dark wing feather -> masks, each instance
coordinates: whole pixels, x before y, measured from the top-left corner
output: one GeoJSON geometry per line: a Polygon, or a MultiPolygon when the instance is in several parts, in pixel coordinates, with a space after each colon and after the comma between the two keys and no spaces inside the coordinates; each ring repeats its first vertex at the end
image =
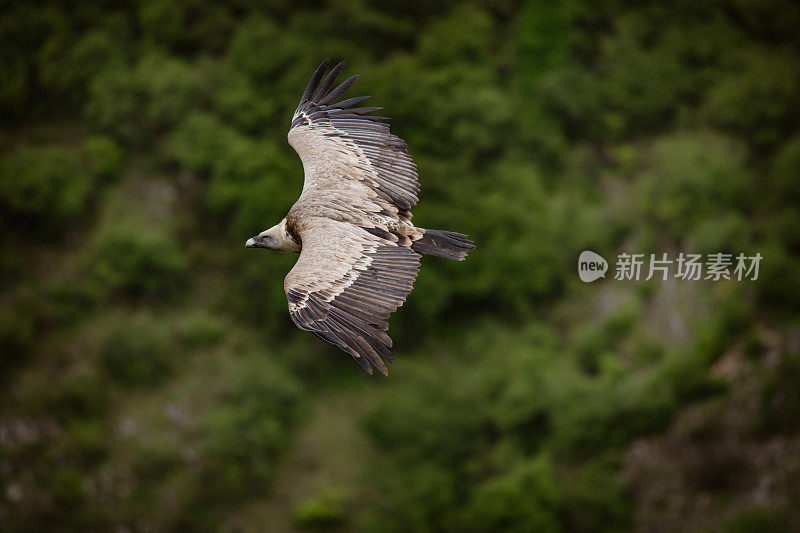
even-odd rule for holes
{"type": "Polygon", "coordinates": [[[300,105],[301,106],[309,100],[313,91],[315,90],[319,82],[329,63],[329,59],[325,59],[318,67],[315,71],[310,80],[301,98],[300,105]]]}
{"type": "Polygon", "coordinates": [[[419,254],[406,247],[391,245],[355,226],[326,219],[320,219],[303,232],[303,249],[297,263],[287,276],[285,286],[292,321],[301,329],[310,331],[353,356],[364,369],[371,373],[373,367],[387,375],[387,369],[383,359],[394,361],[391,353],[392,341],[387,332],[389,315],[402,304],[411,290],[419,268],[419,254]]]}
{"type": "MultiPolygon", "coordinates": [[[[410,210],[418,201],[419,187],[417,170],[404,141],[390,133],[386,118],[367,114],[381,108],[373,107],[353,107],[368,97],[351,98],[337,102],[359,77],[353,76],[331,90],[336,78],[344,68],[344,61],[335,66],[320,83],[328,64],[326,59],[314,73],[294,114],[289,139],[307,168],[318,168],[320,160],[334,168],[337,162],[331,159],[338,157],[343,165],[350,166],[354,171],[341,179],[357,179],[404,212],[410,210]],[[349,165],[354,156],[358,165],[349,165]]],[[[306,180],[314,178],[307,175],[306,180]]]]}

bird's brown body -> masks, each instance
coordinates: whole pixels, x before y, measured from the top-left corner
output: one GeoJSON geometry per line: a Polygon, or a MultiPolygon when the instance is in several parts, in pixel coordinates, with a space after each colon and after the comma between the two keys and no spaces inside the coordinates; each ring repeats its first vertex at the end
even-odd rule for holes
{"type": "Polygon", "coordinates": [[[352,77],[331,91],[332,84],[345,65],[340,62],[320,84],[327,60],[315,72],[295,113],[288,139],[303,163],[305,179],[301,196],[280,223],[248,241],[247,246],[300,253],[300,257],[284,281],[291,317],[297,326],[310,331],[350,353],[363,368],[371,373],[374,366],[386,375],[387,370],[382,358],[393,360],[390,350],[392,342],[387,333],[389,315],[401,305],[411,290],[419,268],[419,255],[426,254],[462,260],[474,245],[463,235],[446,231],[417,228],[411,222],[410,209],[417,203],[419,188],[416,168],[403,141],[390,133],[382,118],[366,114],[379,108],[352,108],[365,97],[336,102],[358,77],[352,77]]]}

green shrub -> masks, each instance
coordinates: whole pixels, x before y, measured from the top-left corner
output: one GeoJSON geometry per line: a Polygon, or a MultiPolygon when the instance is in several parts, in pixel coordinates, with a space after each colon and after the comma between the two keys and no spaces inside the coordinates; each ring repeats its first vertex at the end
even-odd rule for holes
{"type": "Polygon", "coordinates": [[[760,252],[763,258],[760,265],[758,281],[753,282],[760,301],[764,304],[782,309],[795,309],[800,303],[800,271],[797,258],[787,250],[783,243],[771,239],[760,246],[760,252]]]}
{"type": "Polygon", "coordinates": [[[736,253],[749,249],[749,238],[750,230],[748,220],[738,213],[727,213],[706,218],[698,222],[691,234],[694,245],[691,252],[710,254],[725,251],[736,253]]]}
{"type": "Polygon", "coordinates": [[[86,421],[78,419],[74,419],[67,429],[66,442],[66,450],[73,457],[79,458],[82,464],[87,465],[94,465],[106,458],[108,451],[107,429],[100,422],[94,421],[86,421]]]}
{"type": "Polygon", "coordinates": [[[491,51],[492,18],[487,12],[474,5],[464,4],[425,29],[419,39],[418,52],[422,60],[432,65],[446,65],[455,62],[482,62],[491,51]]]}
{"type": "MultiPolygon", "coordinates": [[[[800,234],[797,230],[800,225],[800,211],[793,206],[784,206],[786,207],[773,209],[770,217],[766,223],[763,231],[777,242],[782,242],[787,250],[800,251],[800,234]]],[[[755,247],[750,248],[755,250],[755,247]]]]}
{"type": "Polygon", "coordinates": [[[800,428],[800,395],[797,390],[797,383],[800,383],[800,350],[784,354],[777,367],[765,373],[762,379],[761,402],[761,407],[758,418],[758,423],[761,433],[769,435],[784,432],[791,428],[800,428]]]}
{"type": "Polygon", "coordinates": [[[757,148],[773,147],[796,130],[797,120],[800,115],[800,68],[790,53],[774,50],[765,53],[760,47],[745,51],[736,59],[729,72],[717,78],[708,98],[704,111],[713,123],[751,140],[757,148]]]}
{"type": "Polygon", "coordinates": [[[670,384],[666,385],[663,380],[630,378],[624,373],[611,369],[611,375],[587,377],[567,368],[563,372],[549,374],[547,389],[552,398],[549,404],[552,434],[547,443],[564,456],[579,458],[593,457],[604,451],[619,447],[639,437],[651,434],[663,429],[669,423],[676,407],[670,384]]]}
{"type": "Polygon", "coordinates": [[[95,275],[108,290],[132,296],[152,296],[161,297],[171,295],[184,284],[188,264],[182,249],[174,239],[170,236],[129,225],[123,225],[110,228],[101,233],[95,238],[90,254],[90,265],[95,275]]]}
{"type": "Polygon", "coordinates": [[[122,164],[122,149],[118,143],[111,138],[106,136],[95,135],[88,138],[84,144],[84,149],[88,157],[92,171],[95,175],[106,177],[115,177],[119,174],[122,164]]]}
{"type": "Polygon", "coordinates": [[[149,0],[141,5],[139,9],[139,19],[147,37],[160,44],[170,45],[176,43],[182,35],[184,27],[184,14],[182,5],[168,0],[149,0]]]}
{"type": "Polygon", "coordinates": [[[84,99],[89,81],[98,74],[108,69],[124,67],[125,61],[125,51],[117,36],[111,36],[107,30],[92,30],[79,37],[68,31],[56,31],[43,45],[38,55],[37,62],[42,83],[62,100],[62,109],[67,109],[70,113],[80,105],[84,99]]]}
{"type": "Polygon", "coordinates": [[[632,297],[628,300],[623,300],[616,309],[612,310],[605,319],[605,328],[610,336],[615,340],[619,341],[631,331],[637,324],[641,311],[642,307],[640,303],[637,299],[632,297]]]}
{"type": "Polygon", "coordinates": [[[548,532],[557,532],[561,530],[559,518],[559,508],[562,497],[554,465],[548,456],[541,455],[514,468],[505,474],[489,480],[476,488],[464,511],[462,527],[462,531],[496,531],[523,532],[527,531],[548,532]]]}
{"type": "Polygon", "coordinates": [[[488,449],[494,433],[486,428],[492,424],[488,419],[485,404],[483,409],[475,407],[477,399],[488,396],[495,380],[481,379],[475,373],[463,373],[459,381],[450,387],[436,387],[437,374],[418,371],[415,376],[408,376],[375,402],[365,418],[366,429],[376,445],[385,450],[397,454],[407,465],[418,461],[435,462],[442,465],[456,465],[472,456],[488,449]]]}
{"type": "Polygon", "coordinates": [[[50,475],[50,489],[56,502],[62,505],[76,507],[83,504],[87,496],[83,481],[83,475],[81,471],[75,467],[63,465],[56,468],[50,475]]]}
{"type": "Polygon", "coordinates": [[[769,531],[775,533],[788,533],[796,530],[800,525],[800,519],[793,513],[779,507],[767,506],[752,507],[742,510],[733,516],[725,521],[720,531],[724,533],[751,533],[757,531],[769,531]]]}
{"type": "Polygon", "coordinates": [[[230,63],[239,71],[260,83],[265,83],[274,78],[275,74],[290,63],[297,50],[290,47],[287,39],[282,39],[282,30],[271,20],[261,15],[253,15],[238,26],[231,40],[228,54],[230,63]]]}
{"type": "Polygon", "coordinates": [[[143,142],[141,99],[137,93],[135,78],[128,68],[121,67],[117,68],[104,69],[89,82],[88,95],[84,104],[83,112],[86,120],[94,128],[128,142],[143,142]]]}
{"type": "Polygon", "coordinates": [[[122,67],[105,69],[92,79],[84,107],[84,115],[92,126],[125,142],[143,145],[153,141],[153,132],[166,130],[175,126],[192,107],[197,104],[200,94],[198,73],[185,62],[176,58],[154,53],[142,57],[134,70],[122,67]]]}
{"type": "Polygon", "coordinates": [[[171,342],[171,333],[167,324],[147,315],[134,315],[113,326],[102,345],[101,354],[103,367],[112,378],[126,385],[156,385],[162,382],[170,373],[174,366],[175,360],[174,348],[171,342]]]}
{"type": "Polygon", "coordinates": [[[776,155],[773,161],[771,175],[776,195],[780,198],[791,199],[795,201],[800,200],[800,134],[797,134],[784,144],[776,155]]]}
{"type": "Polygon", "coordinates": [[[589,323],[580,328],[574,335],[575,339],[575,348],[578,361],[583,369],[589,374],[596,374],[599,369],[599,356],[611,347],[610,328],[604,328],[600,326],[589,323]]]}
{"type": "Polygon", "coordinates": [[[344,495],[340,492],[329,489],[321,492],[315,496],[307,499],[296,506],[293,512],[295,523],[302,529],[325,529],[329,530],[332,527],[343,524],[346,520],[346,509],[344,503],[344,495]]]}
{"type": "Polygon", "coordinates": [[[182,121],[171,136],[167,145],[167,152],[183,167],[211,180],[205,192],[206,206],[217,214],[232,215],[231,234],[240,237],[245,234],[250,235],[269,225],[266,221],[283,217],[302,187],[301,169],[295,155],[271,141],[256,141],[232,128],[213,115],[202,112],[192,112],[182,121]],[[293,181],[298,187],[289,186],[293,181]]]}
{"type": "Polygon", "coordinates": [[[202,311],[198,311],[190,314],[186,317],[180,329],[180,334],[181,340],[190,346],[195,347],[200,347],[211,346],[217,344],[224,338],[227,333],[226,324],[217,317],[202,311]]]}
{"type": "Polygon", "coordinates": [[[0,164],[0,221],[23,223],[39,231],[62,231],[70,226],[79,215],[85,206],[91,184],[91,178],[81,170],[77,154],[65,148],[51,146],[47,147],[23,147],[3,158],[0,164]]]}
{"type": "Polygon", "coordinates": [[[12,364],[22,360],[35,341],[35,334],[38,326],[39,316],[35,306],[35,302],[23,294],[22,298],[14,298],[9,302],[0,303],[0,377],[11,368],[12,364]]]}
{"type": "Polygon", "coordinates": [[[226,125],[215,116],[205,112],[194,111],[187,114],[174,131],[167,142],[167,153],[182,167],[193,172],[208,175],[215,161],[235,143],[241,142],[242,135],[226,125]]]}
{"type": "MultiPolygon", "coordinates": [[[[163,438],[163,433],[156,435],[162,438],[149,440],[138,448],[135,456],[131,461],[131,465],[136,473],[140,483],[156,484],[167,479],[177,470],[185,469],[185,463],[181,456],[180,441],[173,442],[163,438]]],[[[157,496],[152,494],[141,494],[142,499],[146,499],[151,504],[157,496]]]]}
{"type": "MultiPolygon", "coordinates": [[[[639,213],[648,222],[659,227],[661,233],[676,239],[684,237],[698,222],[717,219],[722,215],[740,207],[750,192],[750,178],[743,166],[745,154],[745,147],[725,137],[709,133],[676,134],[659,139],[652,147],[646,168],[636,183],[639,213]]],[[[709,245],[718,244],[709,241],[709,245]]]]}
{"type": "Polygon", "coordinates": [[[630,531],[630,517],[633,503],[620,479],[616,464],[605,464],[595,461],[578,466],[569,476],[564,488],[563,507],[563,518],[564,530],[589,533],[600,531],[630,531]]]}
{"type": "Polygon", "coordinates": [[[199,84],[200,80],[198,72],[187,62],[172,56],[163,56],[159,54],[153,53],[142,57],[134,72],[136,86],[142,99],[144,116],[149,127],[163,129],[174,127],[187,112],[198,103],[201,92],[199,84]]]}
{"type": "Polygon", "coordinates": [[[228,63],[209,63],[205,73],[205,82],[204,89],[211,92],[210,97],[213,107],[220,115],[234,126],[244,131],[259,134],[264,131],[266,127],[275,125],[276,119],[282,127],[285,123],[286,107],[282,106],[280,99],[265,98],[261,95],[259,89],[246,77],[240,72],[231,68],[228,63]]]}
{"type": "Polygon", "coordinates": [[[271,143],[260,143],[243,136],[231,138],[232,142],[225,146],[213,162],[212,169],[212,179],[206,195],[209,206],[214,209],[225,209],[239,202],[246,201],[247,197],[255,193],[254,189],[258,190],[263,212],[265,202],[267,207],[286,209],[285,205],[277,205],[281,200],[285,201],[289,199],[289,195],[281,192],[279,184],[284,180],[266,179],[264,177],[290,174],[281,172],[282,168],[276,166],[276,162],[280,163],[285,161],[277,147],[271,143]]]}
{"type": "Polygon", "coordinates": [[[205,417],[200,452],[202,458],[204,478],[214,483],[206,488],[208,496],[229,501],[265,488],[272,476],[279,461],[279,455],[289,443],[288,432],[298,419],[301,396],[297,381],[283,367],[269,359],[258,351],[236,359],[236,365],[225,377],[225,386],[219,399],[205,417]]]}
{"type": "Polygon", "coordinates": [[[647,31],[647,23],[635,16],[621,18],[615,25],[614,31],[601,41],[602,53],[597,62],[598,74],[588,88],[597,93],[602,103],[602,110],[598,121],[602,126],[606,136],[613,138],[629,138],[637,133],[662,131],[665,125],[670,125],[678,110],[681,100],[702,82],[695,71],[686,71],[681,64],[680,52],[676,52],[670,43],[661,43],[657,37],[652,44],[643,45],[642,33],[647,31]]]}
{"type": "Polygon", "coordinates": [[[378,502],[369,510],[364,529],[368,531],[395,532],[437,530],[446,531],[450,530],[459,531],[459,525],[455,521],[456,503],[464,486],[458,484],[459,476],[454,469],[441,466],[431,462],[422,462],[417,464],[395,467],[381,473],[381,485],[389,497],[378,502]]]}
{"type": "Polygon", "coordinates": [[[65,376],[64,380],[52,389],[52,394],[48,402],[48,407],[52,412],[65,419],[82,420],[92,420],[106,413],[110,396],[109,385],[102,372],[88,372],[73,376],[65,376]]]}
{"type": "Polygon", "coordinates": [[[699,334],[700,338],[693,349],[679,350],[673,351],[666,356],[662,365],[658,368],[656,377],[654,377],[654,384],[659,384],[669,391],[682,403],[709,397],[724,391],[725,383],[719,379],[715,379],[709,374],[710,366],[716,356],[710,351],[713,343],[717,342],[717,334],[706,326],[701,326],[699,334]]]}
{"type": "Polygon", "coordinates": [[[43,312],[46,319],[64,325],[74,324],[87,316],[96,305],[103,300],[103,291],[98,285],[82,278],[70,277],[65,277],[55,281],[46,288],[46,300],[43,307],[43,312]]]}
{"type": "Polygon", "coordinates": [[[19,61],[15,61],[9,57],[0,57],[0,68],[4,73],[4,81],[0,86],[0,112],[4,116],[19,117],[27,106],[30,85],[28,68],[19,61]]]}

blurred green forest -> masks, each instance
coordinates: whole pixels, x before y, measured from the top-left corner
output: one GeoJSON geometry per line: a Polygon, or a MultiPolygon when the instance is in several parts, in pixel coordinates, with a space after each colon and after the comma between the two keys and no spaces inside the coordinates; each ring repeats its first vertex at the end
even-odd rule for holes
{"type": "Polygon", "coordinates": [[[622,1],[556,0],[406,1],[144,0],[0,2],[0,528],[4,531],[536,531],[800,531],[800,78],[800,5],[788,0],[622,1]],[[419,167],[422,195],[414,220],[418,225],[467,232],[479,245],[464,264],[425,257],[415,290],[390,322],[397,360],[387,378],[365,375],[348,355],[291,325],[281,284],[296,256],[244,250],[245,239],[280,220],[302,189],[302,165],[286,140],[290,118],[310,74],[323,58],[348,59],[346,75],[361,74],[351,96],[367,94],[392,117],[393,132],[405,139],[419,167]],[[758,281],[579,281],[575,263],[584,248],[613,260],[618,253],[759,252],[764,256],[758,281]]]}

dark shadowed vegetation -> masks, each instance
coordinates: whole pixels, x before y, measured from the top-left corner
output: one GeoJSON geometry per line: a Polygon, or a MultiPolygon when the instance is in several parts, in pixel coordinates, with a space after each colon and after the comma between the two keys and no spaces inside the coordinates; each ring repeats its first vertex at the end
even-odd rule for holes
{"type": "Polygon", "coordinates": [[[3,2],[0,26],[0,529],[78,531],[566,531],[800,531],[800,32],[800,6],[787,0],[638,2],[484,0],[471,2],[165,0],[84,2],[3,2]],[[311,72],[324,57],[348,59],[347,74],[362,75],[351,95],[367,94],[392,117],[393,132],[405,139],[419,167],[422,195],[413,220],[421,226],[468,232],[478,246],[464,264],[425,258],[415,290],[391,322],[397,360],[386,379],[366,376],[346,354],[291,326],[281,283],[295,257],[244,250],[245,239],[281,219],[302,188],[302,166],[286,140],[290,117],[311,72]],[[762,253],[759,281],[615,281],[614,260],[619,253],[762,253]],[[577,256],[589,248],[613,263],[607,279],[584,285],[576,274],[577,256]]]}

